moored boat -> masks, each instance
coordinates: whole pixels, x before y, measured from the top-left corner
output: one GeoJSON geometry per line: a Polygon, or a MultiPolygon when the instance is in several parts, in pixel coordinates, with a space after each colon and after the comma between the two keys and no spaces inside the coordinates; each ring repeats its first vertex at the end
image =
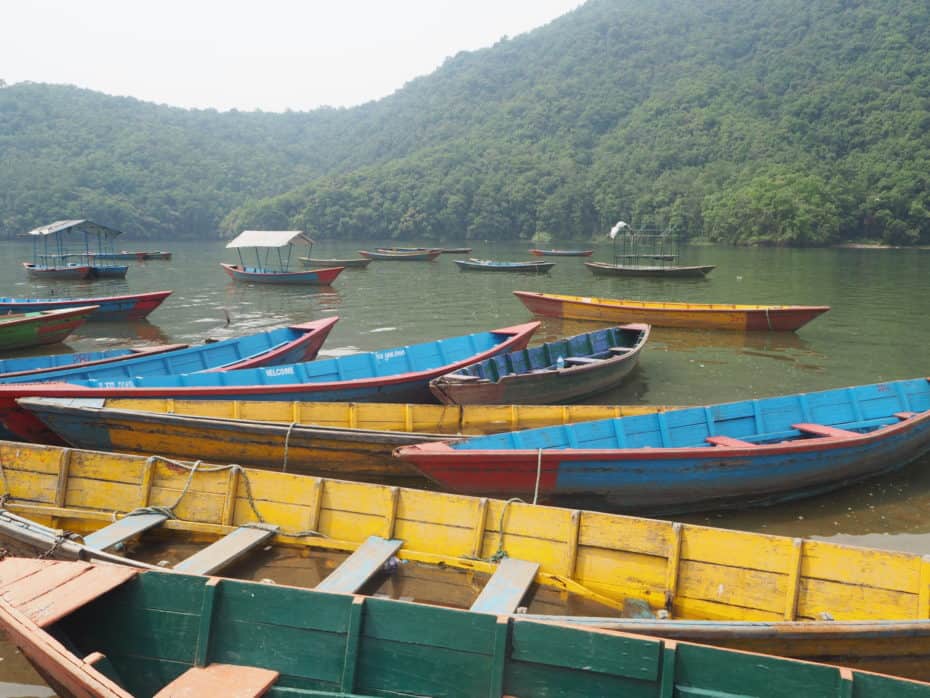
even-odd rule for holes
{"type": "Polygon", "coordinates": [[[97,310],[87,319],[91,321],[129,321],[142,319],[155,309],[170,295],[173,291],[157,291],[145,293],[124,295],[80,298],[50,298],[42,299],[1,297],[0,302],[0,312],[23,312],[41,310],[49,310],[93,305],[97,306],[97,310]]]}
{"type": "Polygon", "coordinates": [[[372,260],[364,258],[342,259],[325,259],[305,257],[298,257],[299,261],[306,267],[314,268],[315,267],[324,267],[363,268],[367,267],[372,260]]]}
{"type": "Polygon", "coordinates": [[[0,545],[13,553],[60,559],[132,560],[139,566],[160,562],[176,568],[266,579],[282,584],[315,585],[345,579],[341,564],[350,552],[365,572],[353,578],[370,593],[410,596],[415,600],[462,608],[474,607],[495,578],[517,571],[523,582],[497,612],[507,615],[524,606],[531,616],[571,615],[572,622],[630,632],[645,630],[663,636],[824,661],[921,678],[930,677],[930,564],[918,555],[625,516],[317,478],[229,466],[219,469],[152,458],[0,442],[0,457],[7,475],[2,485],[6,512],[0,513],[0,545]],[[457,571],[467,580],[463,585],[446,575],[457,571]],[[379,559],[369,554],[386,547],[389,554],[379,559]],[[246,554],[256,565],[234,564],[246,554]],[[382,564],[392,555],[406,564],[382,564]],[[195,562],[188,555],[207,551],[195,562]]]}
{"type": "Polygon", "coordinates": [[[649,325],[636,324],[598,330],[493,357],[434,379],[430,383],[430,389],[440,402],[456,405],[475,404],[541,404],[566,403],[610,390],[620,385],[637,364],[640,353],[649,337],[649,325]]]}
{"type": "Polygon", "coordinates": [[[360,250],[357,252],[364,257],[373,260],[400,261],[434,261],[443,251],[436,249],[401,251],[393,251],[385,249],[379,249],[374,251],[360,250]]]}
{"type": "Polygon", "coordinates": [[[43,421],[65,443],[79,448],[147,454],[153,453],[181,459],[236,463],[332,477],[398,482],[429,487],[429,481],[409,465],[392,457],[392,450],[399,446],[465,435],[486,434],[541,426],[652,412],[667,408],[655,406],[608,406],[576,405],[560,407],[537,405],[479,406],[443,406],[422,404],[279,402],[103,399],[21,398],[17,403],[43,421]]]}
{"type": "Polygon", "coordinates": [[[579,250],[575,249],[538,249],[534,248],[529,250],[529,253],[535,256],[556,256],[579,257],[590,257],[593,253],[593,249],[583,249],[579,250]]]}
{"type": "MultiPolygon", "coordinates": [[[[433,378],[496,354],[525,346],[540,323],[532,322],[512,327],[377,351],[263,368],[156,376],[118,375],[106,380],[78,380],[70,376],[65,379],[71,382],[0,385],[0,419],[10,432],[25,440],[58,442],[58,438],[33,416],[15,405],[15,397],[119,397],[201,399],[367,401],[375,402],[432,401],[427,382],[433,378]]],[[[327,330],[336,319],[332,318],[309,324],[328,323],[327,330]]]]}
{"type": "Polygon", "coordinates": [[[94,366],[121,360],[146,356],[187,348],[186,344],[176,344],[147,347],[118,349],[79,353],[35,356],[0,360],[0,380],[27,375],[37,379],[44,373],[81,367],[94,366]]]}
{"type": "Polygon", "coordinates": [[[61,342],[88,319],[97,309],[96,305],[66,309],[38,311],[0,316],[0,351],[20,349],[61,342]]]}
{"type": "Polygon", "coordinates": [[[84,280],[90,278],[92,274],[92,267],[88,265],[68,264],[41,264],[30,262],[23,262],[23,266],[30,278],[43,279],[66,280],[84,280]]]}
{"type": "Polygon", "coordinates": [[[715,265],[687,266],[675,265],[613,264],[598,262],[584,262],[585,266],[595,275],[606,276],[623,276],[669,278],[702,278],[715,268],[715,265]]]}
{"type": "Polygon", "coordinates": [[[124,250],[117,252],[100,252],[90,253],[90,256],[96,259],[115,260],[131,260],[136,261],[159,260],[170,260],[172,256],[171,251],[128,251],[124,250]]]}
{"type": "Polygon", "coordinates": [[[533,261],[521,262],[508,262],[488,260],[472,259],[466,260],[454,260],[455,264],[463,271],[515,272],[521,272],[544,273],[549,271],[556,264],[553,262],[533,261]]]}
{"type": "Polygon", "coordinates": [[[514,291],[514,295],[534,314],[545,316],[616,323],[643,322],[662,327],[721,329],[743,331],[758,330],[794,331],[829,310],[829,306],[718,304],[693,303],[588,297],[519,291],[514,291]]]}
{"type": "Polygon", "coordinates": [[[536,492],[547,500],[601,502],[615,509],[653,513],[713,509],[775,503],[809,496],[902,467],[930,450],[930,386],[925,378],[668,411],[662,413],[480,437],[456,443],[433,443],[399,448],[395,453],[415,465],[441,488],[456,492],[516,496],[536,492]]]}
{"type": "Polygon", "coordinates": [[[290,285],[314,285],[321,286],[330,285],[345,267],[323,268],[306,271],[269,271],[265,269],[220,263],[228,275],[236,281],[245,282],[290,285]]]}
{"type": "Polygon", "coordinates": [[[13,641],[62,698],[157,696],[351,696],[359,698],[390,695],[463,697],[638,695],[784,698],[790,687],[803,688],[806,695],[873,698],[930,696],[930,684],[835,667],[638,636],[625,636],[566,625],[519,618],[499,618],[492,612],[501,599],[493,598],[488,611],[470,612],[339,593],[342,589],[299,590],[250,582],[87,563],[10,558],[0,562],[0,622],[13,641]]]}
{"type": "Polygon", "coordinates": [[[225,247],[236,249],[239,255],[240,265],[221,263],[222,268],[234,281],[283,285],[308,285],[323,286],[330,285],[345,267],[322,268],[302,271],[290,271],[289,266],[294,241],[303,241],[312,247],[312,240],[301,231],[282,231],[246,230],[229,242],[225,247]],[[254,248],[256,259],[256,266],[246,266],[242,256],[242,248],[254,248]],[[271,253],[272,249],[277,253],[276,259],[272,260],[271,253]],[[286,256],[282,255],[281,249],[287,249],[286,256]]]}

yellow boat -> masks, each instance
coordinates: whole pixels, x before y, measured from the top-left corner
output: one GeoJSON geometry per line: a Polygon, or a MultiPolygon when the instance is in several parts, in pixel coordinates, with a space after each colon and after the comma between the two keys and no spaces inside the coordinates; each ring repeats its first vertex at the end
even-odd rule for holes
{"type": "Polygon", "coordinates": [[[357,480],[380,481],[390,477],[396,484],[426,485],[428,481],[413,466],[391,457],[393,448],[456,436],[484,434],[661,411],[666,408],[651,406],[452,406],[405,404],[273,402],[142,399],[97,399],[23,398],[18,403],[36,415],[69,445],[84,448],[247,465],[357,480]]]}
{"type": "Polygon", "coordinates": [[[193,545],[216,542],[189,558],[168,546],[149,559],[192,572],[240,574],[247,560],[275,555],[279,564],[275,573],[250,572],[277,582],[341,590],[352,589],[453,606],[479,607],[501,576],[520,582],[515,595],[489,602],[492,611],[507,615],[527,606],[530,615],[571,615],[573,622],[841,664],[924,679],[930,672],[930,560],[915,555],[586,511],[564,509],[227,466],[208,469],[160,459],[0,441],[2,500],[6,510],[0,518],[0,545],[21,554],[25,548],[44,557],[112,557],[114,550],[132,550],[136,534],[153,541],[171,540],[193,545]],[[349,552],[355,572],[340,564],[349,552]],[[37,528],[21,516],[41,523],[37,528]]]}

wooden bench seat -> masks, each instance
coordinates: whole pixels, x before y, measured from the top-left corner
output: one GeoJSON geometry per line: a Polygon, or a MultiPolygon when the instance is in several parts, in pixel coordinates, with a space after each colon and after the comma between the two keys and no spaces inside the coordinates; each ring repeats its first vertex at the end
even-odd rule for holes
{"type": "Polygon", "coordinates": [[[174,570],[191,574],[210,575],[231,564],[275,535],[278,526],[265,526],[251,525],[241,526],[201,550],[175,565],[174,570]]]}
{"type": "Polygon", "coordinates": [[[192,667],[156,693],[155,698],[198,698],[212,696],[227,698],[257,698],[264,695],[279,677],[279,672],[262,668],[215,663],[204,667],[192,667]]]}
{"type": "Polygon", "coordinates": [[[894,418],[895,417],[901,420],[905,420],[910,419],[918,415],[920,413],[909,411],[904,411],[902,412],[898,412],[894,414],[894,418]]]}
{"type": "Polygon", "coordinates": [[[845,438],[853,436],[861,436],[858,432],[842,429],[820,424],[812,423],[798,423],[791,426],[801,432],[822,437],[845,438]]]}
{"type": "Polygon", "coordinates": [[[706,442],[712,445],[724,447],[730,447],[739,448],[748,447],[757,448],[758,445],[750,442],[726,436],[710,436],[705,439],[706,442]]]}
{"type": "Polygon", "coordinates": [[[566,365],[573,364],[585,365],[586,364],[593,364],[601,362],[605,360],[603,359],[592,357],[566,357],[564,361],[566,365]]]}
{"type": "Polygon", "coordinates": [[[103,551],[159,525],[168,519],[167,515],[155,513],[130,515],[118,520],[95,532],[84,537],[84,543],[87,547],[97,550],[103,551]]]}
{"type": "Polygon", "coordinates": [[[515,612],[534,579],[539,567],[538,563],[512,558],[504,558],[498,565],[497,569],[469,610],[496,614],[510,614],[515,612]]]}
{"type": "Polygon", "coordinates": [[[355,593],[387,562],[402,545],[403,541],[395,539],[386,539],[375,536],[371,536],[358,548],[337,568],[316,586],[317,590],[321,591],[343,593],[355,593]]]}

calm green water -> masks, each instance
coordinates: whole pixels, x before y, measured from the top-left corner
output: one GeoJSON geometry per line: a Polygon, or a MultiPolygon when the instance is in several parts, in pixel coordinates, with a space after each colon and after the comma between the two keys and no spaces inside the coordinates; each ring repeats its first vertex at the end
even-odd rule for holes
{"type": "MultiPolygon", "coordinates": [[[[19,262],[29,258],[30,246],[11,241],[0,265],[0,294],[19,297],[101,295],[171,289],[175,292],[147,321],[128,325],[88,324],[54,352],[77,351],[132,343],[197,342],[335,314],[341,317],[322,354],[378,349],[526,322],[532,318],[510,291],[517,290],[662,300],[744,303],[828,304],[833,310],[795,333],[739,333],[656,329],[637,369],[626,387],[603,397],[603,401],[646,404],[704,404],[929,375],[930,252],[913,250],[813,250],[694,247],[685,249],[680,263],[718,265],[706,279],[673,281],[594,278],[578,258],[561,258],[548,276],[460,272],[447,254],[434,263],[373,262],[366,270],[347,269],[330,288],[315,290],[233,284],[217,264],[237,258],[219,242],[196,245],[172,242],[143,246],[174,250],[174,260],[133,263],[125,281],[35,283],[27,280],[19,262]]],[[[904,471],[829,495],[779,507],[687,517],[689,521],[929,554],[930,550],[930,457],[904,471]]],[[[474,243],[472,256],[505,260],[527,260],[530,245],[474,243]]],[[[542,340],[584,331],[590,324],[546,319],[536,338],[542,340]]],[[[357,245],[328,242],[316,245],[313,256],[333,258],[356,256],[357,245]]],[[[612,261],[609,243],[596,248],[594,259],[612,261]]],[[[548,246],[579,247],[573,242],[548,246]]]]}

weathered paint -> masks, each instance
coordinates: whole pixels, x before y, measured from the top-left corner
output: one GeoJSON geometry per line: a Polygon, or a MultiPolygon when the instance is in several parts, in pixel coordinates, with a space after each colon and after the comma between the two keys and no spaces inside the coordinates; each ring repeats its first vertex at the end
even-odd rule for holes
{"type": "Polygon", "coordinates": [[[0,316],[0,350],[20,349],[61,342],[76,329],[80,326],[98,309],[95,305],[57,310],[27,312],[18,314],[0,316]]]}
{"type": "MultiPolygon", "coordinates": [[[[648,631],[802,657],[825,657],[859,666],[930,678],[930,562],[915,555],[647,519],[309,477],[278,472],[245,470],[197,473],[161,532],[209,542],[257,520],[249,502],[249,491],[263,520],[278,525],[273,544],[301,549],[352,551],[371,535],[404,541],[396,555],[401,559],[487,573],[496,571],[491,558],[499,553],[540,564],[535,582],[618,610],[609,627],[632,630],[638,622],[618,617],[627,599],[640,599],[654,609],[668,609],[672,619],[654,623],[648,631]],[[318,531],[322,537],[294,536],[306,530],[318,531]],[[823,613],[836,620],[818,621],[823,613]]],[[[115,514],[143,506],[171,506],[185,488],[190,472],[161,460],[35,445],[0,443],[9,510],[82,535],[111,524],[115,514]]]]}
{"type": "Polygon", "coordinates": [[[330,285],[343,270],[343,267],[325,268],[308,271],[299,271],[293,272],[264,270],[221,263],[225,272],[234,280],[244,282],[285,285],[330,285]]]}
{"type": "Polygon", "coordinates": [[[533,314],[555,317],[616,323],[643,322],[662,327],[722,329],[739,331],[754,330],[794,331],[828,310],[830,306],[803,306],[712,304],[647,301],[575,296],[515,291],[513,292],[533,314]]]}
{"type": "Polygon", "coordinates": [[[160,305],[172,292],[168,290],[138,294],[68,299],[60,298],[42,299],[0,298],[0,313],[21,312],[70,308],[92,305],[98,306],[97,310],[87,319],[91,321],[99,320],[110,321],[122,321],[142,319],[160,305]]]}

